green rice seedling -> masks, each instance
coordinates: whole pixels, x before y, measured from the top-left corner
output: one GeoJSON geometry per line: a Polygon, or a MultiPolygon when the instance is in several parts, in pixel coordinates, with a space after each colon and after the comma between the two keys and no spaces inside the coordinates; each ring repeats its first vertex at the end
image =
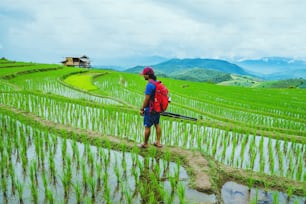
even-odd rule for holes
{"type": "Polygon", "coordinates": [[[8,188],[7,180],[8,179],[4,178],[2,179],[1,180],[1,187],[3,194],[3,195],[6,199],[7,196],[7,192],[8,188]]]}
{"type": "Polygon", "coordinates": [[[100,164],[101,163],[103,163],[103,159],[105,155],[104,150],[102,148],[98,148],[97,151],[99,156],[98,156],[100,164]]]}
{"type": "MultiPolygon", "coordinates": [[[[235,151],[234,142],[233,144],[230,158],[231,164],[232,166],[234,162],[235,151]]],[[[234,138],[235,138],[235,137],[234,136],[234,138]]]]}
{"type": "Polygon", "coordinates": [[[47,201],[51,204],[55,203],[54,202],[54,195],[52,190],[48,188],[47,188],[46,193],[46,195],[47,201]]]}
{"type": "Polygon", "coordinates": [[[283,176],[284,172],[283,165],[284,158],[283,151],[279,151],[278,154],[279,166],[280,176],[283,176]]]}
{"type": "Polygon", "coordinates": [[[36,156],[37,156],[38,166],[40,166],[40,149],[41,149],[39,141],[39,137],[34,137],[34,141],[36,156]]]}
{"type": "Polygon", "coordinates": [[[151,172],[149,173],[150,183],[152,188],[156,189],[156,188],[159,184],[158,183],[158,179],[160,179],[156,177],[155,173],[151,172]]]}
{"type": "Polygon", "coordinates": [[[72,151],[73,155],[72,156],[74,160],[76,157],[76,153],[79,152],[76,140],[71,140],[70,144],[71,142],[72,151]]]}
{"type": "Polygon", "coordinates": [[[74,152],[75,158],[74,157],[74,161],[76,164],[76,170],[79,171],[80,167],[80,158],[81,160],[79,149],[78,151],[78,147],[74,152]]]}
{"type": "Polygon", "coordinates": [[[16,180],[15,175],[15,169],[14,171],[13,166],[11,162],[9,165],[9,173],[11,180],[11,190],[13,195],[15,195],[15,186],[16,188],[15,183],[16,185],[15,178],[16,180]]]}
{"type": "Polygon", "coordinates": [[[108,204],[112,203],[111,202],[111,198],[110,189],[108,185],[106,185],[104,189],[103,194],[104,201],[108,204]]]}
{"type": "Polygon", "coordinates": [[[297,199],[295,199],[294,202],[294,204],[299,204],[299,200],[297,199]]]}
{"type": "Polygon", "coordinates": [[[125,196],[125,199],[126,203],[131,204],[132,204],[132,200],[133,198],[129,188],[127,187],[126,187],[124,192],[125,196]]]}
{"type": "Polygon", "coordinates": [[[139,176],[138,172],[136,168],[132,168],[132,174],[134,177],[135,183],[138,183],[139,181],[139,176]]]}
{"type": "Polygon", "coordinates": [[[296,180],[299,181],[303,181],[304,183],[305,179],[303,178],[303,174],[302,176],[304,167],[303,160],[303,156],[301,156],[297,159],[298,161],[296,175],[296,180]]]}
{"type": "Polygon", "coordinates": [[[165,199],[166,203],[173,203],[174,201],[174,194],[175,196],[174,192],[170,192],[172,193],[166,193],[165,195],[165,199]]]}
{"type": "Polygon", "coordinates": [[[157,152],[156,148],[150,148],[149,151],[150,156],[153,158],[155,157],[157,152]]]}
{"type": "Polygon", "coordinates": [[[269,168],[272,175],[274,174],[274,158],[273,151],[272,142],[271,138],[269,138],[268,143],[268,148],[269,162],[270,166],[269,167],[271,168],[269,168]]]}
{"type": "Polygon", "coordinates": [[[251,191],[251,187],[252,188],[254,184],[254,180],[251,178],[249,178],[248,183],[248,191],[251,191]]]}
{"type": "Polygon", "coordinates": [[[31,183],[31,195],[34,203],[37,204],[38,202],[38,191],[36,182],[32,180],[31,183]]]}
{"type": "Polygon", "coordinates": [[[289,167],[287,171],[286,177],[289,178],[293,179],[294,177],[293,178],[294,171],[293,166],[294,168],[294,161],[293,154],[294,153],[290,152],[289,157],[289,165],[288,165],[289,167]]]}
{"type": "Polygon", "coordinates": [[[48,185],[49,185],[47,176],[45,172],[43,172],[42,175],[43,184],[45,192],[45,195],[47,195],[47,193],[48,185]]]}
{"type": "Polygon", "coordinates": [[[66,201],[69,195],[70,188],[71,182],[71,173],[66,170],[64,171],[64,175],[61,177],[60,178],[62,182],[62,184],[64,188],[64,195],[66,201]]]}
{"type": "Polygon", "coordinates": [[[57,173],[55,165],[54,158],[53,156],[49,156],[49,164],[50,174],[53,179],[53,184],[57,183],[56,182],[56,171],[57,173]]]}
{"type": "Polygon", "coordinates": [[[58,141],[56,136],[55,135],[51,135],[53,147],[53,155],[55,155],[57,150],[58,145],[58,141]]]}
{"type": "Polygon", "coordinates": [[[138,158],[138,154],[134,153],[131,153],[132,162],[132,166],[135,167],[136,167],[138,158]]]}
{"type": "Polygon", "coordinates": [[[109,155],[105,155],[103,158],[103,162],[104,166],[106,172],[107,171],[110,163],[110,155],[108,154],[109,155]]]}
{"type": "Polygon", "coordinates": [[[158,163],[156,163],[155,167],[154,165],[155,169],[154,167],[154,172],[157,178],[160,178],[161,173],[160,164],[158,163]]]}
{"type": "Polygon", "coordinates": [[[175,192],[178,180],[175,178],[177,177],[171,176],[170,175],[169,179],[172,191],[173,192],[175,192]]]}
{"type": "Polygon", "coordinates": [[[254,168],[256,156],[257,151],[256,153],[256,151],[254,147],[253,150],[253,154],[252,152],[251,156],[250,167],[252,171],[254,168]]]}
{"type": "Polygon", "coordinates": [[[181,164],[181,160],[179,159],[177,159],[176,162],[175,176],[178,180],[179,178],[181,164]]]}
{"type": "Polygon", "coordinates": [[[257,204],[258,202],[258,188],[256,188],[255,197],[255,202],[253,203],[257,204]]]}
{"type": "Polygon", "coordinates": [[[82,179],[85,192],[86,190],[87,192],[87,174],[86,165],[84,160],[82,160],[81,163],[82,175],[82,179]]]}
{"type": "Polygon", "coordinates": [[[287,189],[287,193],[288,197],[287,197],[289,201],[290,199],[293,195],[293,188],[291,186],[287,189]]]}
{"type": "Polygon", "coordinates": [[[120,170],[119,165],[118,167],[117,157],[115,161],[114,171],[116,176],[117,182],[118,183],[119,183],[121,179],[120,170]]]}
{"type": "Polygon", "coordinates": [[[23,174],[26,175],[28,164],[28,160],[26,150],[23,148],[22,147],[21,154],[21,158],[22,164],[23,174]]]}
{"type": "Polygon", "coordinates": [[[260,172],[264,173],[262,172],[264,172],[265,164],[265,158],[264,154],[265,156],[264,152],[261,152],[261,153],[260,157],[261,155],[260,161],[260,172]]]}
{"type": "Polygon", "coordinates": [[[269,187],[270,187],[268,183],[269,182],[265,182],[263,183],[264,187],[264,193],[266,197],[268,195],[269,187]]]}
{"type": "Polygon", "coordinates": [[[80,204],[81,203],[82,193],[81,184],[77,181],[76,183],[72,184],[73,188],[75,193],[76,199],[77,204],[80,204]]]}
{"type": "Polygon", "coordinates": [[[97,183],[96,181],[97,184],[97,191],[99,191],[101,187],[102,175],[102,164],[98,163],[96,163],[96,169],[95,167],[96,174],[97,183]]]}
{"type": "Polygon", "coordinates": [[[126,178],[127,176],[127,163],[124,155],[122,158],[121,164],[122,164],[123,173],[123,177],[126,178]]]}
{"type": "Polygon", "coordinates": [[[149,197],[148,204],[152,204],[156,203],[156,201],[154,193],[151,191],[150,190],[149,197]]]}
{"type": "Polygon", "coordinates": [[[91,176],[93,176],[93,172],[94,162],[94,157],[93,153],[89,150],[87,153],[87,163],[89,164],[91,171],[91,176]]]}
{"type": "Polygon", "coordinates": [[[24,184],[21,182],[17,180],[15,185],[16,185],[17,190],[19,199],[19,203],[23,203],[23,198],[24,184]]]}
{"type": "Polygon", "coordinates": [[[108,184],[109,175],[107,171],[105,171],[103,175],[103,182],[104,186],[108,184]]]}
{"type": "Polygon", "coordinates": [[[184,184],[180,182],[178,185],[177,190],[177,192],[179,199],[180,204],[186,203],[184,202],[185,198],[185,189],[184,184]]]}
{"type": "Polygon", "coordinates": [[[275,192],[272,194],[273,202],[274,203],[276,204],[279,203],[279,197],[278,192],[275,192]]]}
{"type": "Polygon", "coordinates": [[[95,196],[96,198],[95,193],[96,181],[94,177],[89,177],[87,178],[88,180],[89,185],[91,192],[91,196],[93,204],[95,201],[95,196]]]}
{"type": "Polygon", "coordinates": [[[42,149],[44,148],[40,148],[40,156],[41,154],[40,158],[40,162],[39,163],[42,170],[43,172],[45,168],[45,150],[42,149]]]}
{"type": "Polygon", "coordinates": [[[36,185],[38,185],[38,181],[37,170],[37,164],[36,160],[32,160],[31,162],[30,171],[30,177],[31,181],[36,183],[36,185]]]}
{"type": "Polygon", "coordinates": [[[64,160],[66,156],[67,152],[67,140],[65,137],[64,140],[62,142],[61,149],[61,153],[63,165],[64,168],[65,165],[65,160],[64,160]]]}

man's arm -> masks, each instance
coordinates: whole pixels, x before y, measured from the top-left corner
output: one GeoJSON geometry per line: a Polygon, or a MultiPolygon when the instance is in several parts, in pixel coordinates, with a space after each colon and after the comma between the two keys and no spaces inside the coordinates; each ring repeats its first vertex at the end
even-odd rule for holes
{"type": "Polygon", "coordinates": [[[150,96],[151,95],[146,94],[144,99],[143,104],[140,110],[140,114],[143,115],[144,111],[144,108],[148,106],[149,106],[150,96]]]}

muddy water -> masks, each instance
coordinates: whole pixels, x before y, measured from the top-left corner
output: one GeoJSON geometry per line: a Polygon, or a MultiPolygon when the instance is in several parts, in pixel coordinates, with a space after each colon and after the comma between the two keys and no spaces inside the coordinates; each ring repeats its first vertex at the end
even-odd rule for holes
{"type": "Polygon", "coordinates": [[[295,196],[288,197],[288,195],[282,192],[269,190],[251,188],[251,190],[246,186],[233,182],[228,182],[223,185],[223,186],[221,190],[222,198],[225,204],[247,204],[251,203],[262,204],[275,204],[273,203],[282,204],[304,204],[306,200],[306,198],[305,197],[301,197],[295,196]]]}

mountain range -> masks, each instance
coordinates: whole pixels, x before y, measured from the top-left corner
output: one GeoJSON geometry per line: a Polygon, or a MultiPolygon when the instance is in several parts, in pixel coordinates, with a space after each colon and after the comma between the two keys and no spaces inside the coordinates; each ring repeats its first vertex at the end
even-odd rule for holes
{"type": "MultiPolygon", "coordinates": [[[[253,60],[243,60],[231,62],[217,59],[203,59],[199,58],[189,59],[172,59],[156,64],[151,65],[159,76],[181,79],[196,81],[203,81],[216,83],[232,79],[230,74],[235,74],[245,76],[249,76],[266,80],[275,80],[295,78],[302,78],[306,79],[306,62],[301,60],[296,60],[288,58],[272,57],[253,60]]],[[[140,73],[144,66],[137,66],[124,70],[127,72],[140,73]]]]}
{"type": "Polygon", "coordinates": [[[244,60],[235,62],[236,65],[243,67],[246,71],[263,79],[270,80],[288,79],[293,78],[306,78],[306,61],[300,60],[296,60],[291,58],[273,57],[267,57],[263,58],[254,60],[244,60]]]}
{"type": "MultiPolygon", "coordinates": [[[[236,74],[245,75],[249,74],[240,67],[224,60],[210,59],[202,59],[198,58],[192,59],[176,59],[176,58],[157,64],[153,65],[156,75],[165,77],[169,77],[177,79],[189,80],[194,81],[210,82],[217,83],[223,81],[230,80],[232,73],[236,74]]],[[[139,73],[141,72],[144,66],[137,66],[125,70],[126,72],[139,73]]]]}

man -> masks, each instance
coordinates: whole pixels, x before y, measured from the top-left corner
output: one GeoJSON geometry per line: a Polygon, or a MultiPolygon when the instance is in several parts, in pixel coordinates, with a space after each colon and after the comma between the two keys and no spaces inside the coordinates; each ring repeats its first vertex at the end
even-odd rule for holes
{"type": "Polygon", "coordinates": [[[150,83],[150,79],[156,81],[156,77],[152,68],[153,67],[145,67],[142,72],[141,75],[143,75],[144,79],[148,81],[148,82],[145,89],[145,96],[142,107],[141,107],[140,111],[140,115],[144,116],[144,123],[145,129],[144,134],[145,138],[144,139],[144,143],[139,146],[142,148],[147,148],[148,146],[148,141],[150,136],[151,130],[151,126],[154,125],[156,130],[156,141],[154,144],[154,146],[161,148],[162,146],[160,142],[161,134],[161,130],[159,122],[160,118],[160,113],[157,113],[151,110],[150,109],[150,102],[153,102],[155,93],[156,87],[153,83],[150,83]]]}

